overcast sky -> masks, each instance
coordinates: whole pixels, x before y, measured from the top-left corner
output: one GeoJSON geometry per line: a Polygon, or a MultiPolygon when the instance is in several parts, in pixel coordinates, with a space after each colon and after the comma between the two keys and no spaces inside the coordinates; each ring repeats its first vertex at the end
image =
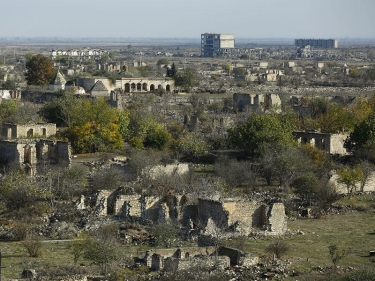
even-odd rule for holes
{"type": "Polygon", "coordinates": [[[124,37],[199,38],[201,33],[209,32],[222,33],[233,33],[237,38],[375,38],[375,0],[183,0],[66,0],[62,1],[50,0],[0,0],[0,37],[124,37]]]}

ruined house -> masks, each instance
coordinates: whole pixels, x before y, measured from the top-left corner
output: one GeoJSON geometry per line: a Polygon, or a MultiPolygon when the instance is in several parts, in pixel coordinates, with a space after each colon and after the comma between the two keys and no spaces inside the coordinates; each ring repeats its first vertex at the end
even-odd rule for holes
{"type": "Polygon", "coordinates": [[[281,234],[285,232],[287,228],[287,226],[284,204],[280,203],[275,203],[270,205],[256,201],[250,201],[239,198],[224,198],[220,200],[203,199],[199,197],[197,209],[198,220],[206,229],[206,232],[215,232],[215,229],[207,229],[212,227],[217,228],[223,231],[228,230],[237,231],[243,233],[249,233],[253,231],[261,230],[271,234],[281,234]],[[213,224],[208,224],[209,220],[212,220],[213,224]]]}
{"type": "Polygon", "coordinates": [[[71,150],[69,142],[37,139],[19,139],[17,140],[6,140],[0,141],[0,160],[1,164],[9,166],[15,166],[25,170],[28,174],[36,174],[41,167],[42,169],[45,165],[54,164],[69,165],[71,161],[71,150]]]}
{"type": "Polygon", "coordinates": [[[27,138],[31,138],[37,136],[46,138],[56,134],[56,124],[52,123],[44,123],[30,124],[22,125],[18,124],[2,123],[2,139],[11,140],[9,139],[27,138]]]}
{"type": "Polygon", "coordinates": [[[262,105],[263,107],[268,108],[272,106],[281,106],[281,100],[278,94],[254,94],[238,93],[234,93],[233,96],[233,100],[237,105],[239,111],[246,111],[255,112],[261,109],[262,105]]]}
{"type": "Polygon", "coordinates": [[[295,139],[301,145],[309,143],[310,145],[315,147],[330,154],[347,155],[348,153],[347,149],[343,147],[345,142],[349,134],[347,133],[338,133],[336,134],[324,133],[313,131],[294,131],[293,135],[295,139]]]}
{"type": "Polygon", "coordinates": [[[3,123],[2,126],[2,140],[0,142],[0,161],[2,165],[10,166],[14,166],[25,169],[26,172],[30,174],[36,174],[40,168],[48,164],[70,165],[71,161],[71,148],[68,142],[43,139],[37,139],[36,137],[46,138],[55,134],[56,134],[56,124],[48,123],[29,124],[25,125],[3,123]]]}
{"type": "Polygon", "coordinates": [[[188,195],[153,196],[139,195],[134,192],[111,193],[104,191],[101,194],[100,200],[104,208],[101,208],[101,215],[111,214],[116,215],[125,220],[132,219],[150,220],[156,223],[161,223],[167,221],[179,222],[184,227],[189,229],[202,228],[207,233],[220,229],[220,231],[247,234],[260,231],[267,234],[276,235],[283,234],[287,228],[287,224],[284,205],[281,203],[267,204],[262,202],[246,200],[242,198],[224,198],[215,200],[211,199],[198,198],[198,201],[192,201],[188,195]]]}
{"type": "Polygon", "coordinates": [[[58,70],[56,74],[52,80],[50,81],[49,86],[49,90],[52,91],[56,92],[60,90],[64,90],[65,88],[65,84],[67,83],[65,79],[62,74],[61,74],[59,70],[58,70]]]}
{"type": "Polygon", "coordinates": [[[225,247],[220,247],[217,249],[214,247],[188,247],[190,248],[178,249],[159,249],[152,252],[151,251],[147,251],[143,260],[144,263],[154,271],[161,270],[170,271],[168,272],[174,271],[185,270],[195,268],[209,268],[215,265],[222,269],[224,269],[230,266],[243,266],[248,267],[256,265],[259,261],[259,257],[257,255],[250,253],[246,253],[237,249],[225,247]]]}
{"type": "Polygon", "coordinates": [[[90,93],[92,97],[103,97],[108,96],[108,92],[109,92],[107,88],[101,80],[100,80],[96,82],[92,88],[91,87],[90,93]]]}

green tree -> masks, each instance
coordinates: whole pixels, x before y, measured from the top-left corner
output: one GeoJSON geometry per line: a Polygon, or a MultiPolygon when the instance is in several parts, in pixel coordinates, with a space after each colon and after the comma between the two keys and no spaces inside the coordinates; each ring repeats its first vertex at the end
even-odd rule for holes
{"type": "Polygon", "coordinates": [[[160,150],[164,150],[167,147],[171,140],[171,134],[167,131],[161,128],[158,128],[148,133],[143,144],[147,147],[155,148],[160,150]]]}
{"type": "Polygon", "coordinates": [[[335,273],[337,271],[337,267],[340,260],[347,256],[349,251],[345,249],[340,248],[336,245],[334,244],[328,246],[329,256],[333,264],[335,273]]]}
{"type": "Polygon", "coordinates": [[[116,239],[118,228],[114,224],[110,224],[101,226],[95,233],[95,235],[86,240],[85,246],[84,256],[85,258],[94,262],[99,265],[102,274],[107,274],[108,270],[108,265],[117,259],[119,255],[118,250],[118,245],[116,239]]]}
{"type": "Polygon", "coordinates": [[[31,57],[26,63],[26,76],[27,84],[30,85],[45,85],[47,84],[51,81],[55,74],[55,70],[51,61],[49,58],[39,54],[31,57]]]}
{"type": "Polygon", "coordinates": [[[169,77],[175,78],[175,77],[177,73],[177,69],[174,63],[173,63],[171,67],[172,68],[167,68],[167,72],[166,76],[169,77]]]}
{"type": "Polygon", "coordinates": [[[229,76],[231,69],[232,71],[232,67],[231,64],[227,64],[223,65],[223,67],[224,71],[228,73],[229,76]]]}
{"type": "Polygon", "coordinates": [[[200,85],[199,84],[199,83],[196,71],[192,69],[185,69],[187,70],[177,72],[175,76],[174,75],[175,84],[176,86],[180,86],[186,88],[184,89],[188,90],[192,87],[200,85]]]}
{"type": "Polygon", "coordinates": [[[67,91],[62,91],[59,95],[43,105],[39,112],[39,114],[49,122],[56,123],[57,126],[64,127],[71,127],[71,114],[73,109],[77,102],[81,102],[76,100],[79,98],[74,97],[72,93],[67,91]]]}
{"type": "Polygon", "coordinates": [[[314,173],[309,172],[309,173],[304,174],[296,178],[291,185],[296,193],[303,197],[308,198],[312,198],[310,197],[318,192],[319,183],[320,185],[319,180],[314,173]]]}
{"type": "Polygon", "coordinates": [[[328,107],[327,112],[318,116],[317,121],[316,127],[321,129],[322,132],[327,133],[334,133],[348,131],[354,128],[355,122],[355,118],[352,112],[341,105],[335,103],[331,103],[328,107]]]}
{"type": "Polygon", "coordinates": [[[292,134],[294,127],[294,122],[289,116],[275,115],[271,114],[263,115],[253,114],[245,123],[236,127],[232,128],[228,131],[229,139],[233,146],[249,151],[252,154],[259,154],[261,150],[266,144],[279,143],[284,145],[293,143],[294,142],[292,134]]]}
{"type": "Polygon", "coordinates": [[[175,226],[169,223],[162,223],[160,224],[154,225],[151,229],[151,235],[155,237],[155,244],[158,245],[163,245],[167,247],[170,247],[174,239],[176,239],[178,232],[175,226]]]}
{"type": "Polygon", "coordinates": [[[344,184],[347,188],[347,193],[351,195],[357,188],[357,183],[360,183],[363,178],[363,174],[360,166],[358,165],[352,168],[350,167],[343,167],[337,171],[338,177],[339,175],[338,182],[344,184]]]}
{"type": "Polygon", "coordinates": [[[15,114],[19,105],[17,101],[11,100],[3,100],[0,104],[0,122],[4,122],[6,118],[15,114]]]}
{"type": "Polygon", "coordinates": [[[205,154],[208,149],[208,146],[204,139],[199,135],[193,132],[192,133],[188,133],[177,141],[177,151],[182,154],[188,157],[189,158],[197,158],[205,154]]]}
{"type": "Polygon", "coordinates": [[[156,64],[158,65],[156,66],[166,65],[170,64],[169,63],[168,59],[166,58],[162,58],[158,60],[156,64]]]}
{"type": "Polygon", "coordinates": [[[169,133],[163,129],[162,124],[156,121],[155,118],[141,108],[129,111],[129,117],[128,134],[125,140],[129,141],[132,140],[132,143],[139,145],[139,141],[142,140],[142,146],[148,146],[160,149],[165,149],[171,139],[171,137],[169,133]]]}
{"type": "Polygon", "coordinates": [[[346,148],[353,150],[357,150],[361,148],[372,147],[375,143],[375,112],[372,112],[366,119],[354,127],[354,129],[346,140],[344,146],[346,148]]]}

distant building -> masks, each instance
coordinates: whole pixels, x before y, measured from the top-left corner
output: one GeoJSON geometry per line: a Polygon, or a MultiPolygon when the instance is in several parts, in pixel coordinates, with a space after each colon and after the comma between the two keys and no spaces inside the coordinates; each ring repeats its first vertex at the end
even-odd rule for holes
{"type": "Polygon", "coordinates": [[[233,48],[234,50],[234,34],[225,34],[207,33],[203,33],[205,34],[201,34],[201,56],[204,57],[216,57],[230,55],[232,50],[233,48]]]}
{"type": "Polygon", "coordinates": [[[334,134],[317,132],[307,131],[296,131],[292,133],[297,142],[302,145],[308,143],[312,146],[324,151],[329,154],[346,155],[349,153],[344,146],[345,141],[349,134],[347,133],[340,133],[334,134]]]}
{"type": "Polygon", "coordinates": [[[298,47],[303,48],[309,45],[310,47],[317,48],[321,48],[325,49],[332,48],[338,48],[338,40],[336,39],[295,39],[295,46],[298,47]]]}

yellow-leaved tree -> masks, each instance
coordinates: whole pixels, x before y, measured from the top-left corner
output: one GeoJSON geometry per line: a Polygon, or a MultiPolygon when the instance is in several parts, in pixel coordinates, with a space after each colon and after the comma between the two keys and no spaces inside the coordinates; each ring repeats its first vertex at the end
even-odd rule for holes
{"type": "Polygon", "coordinates": [[[111,149],[123,149],[123,138],[120,132],[120,115],[118,110],[114,108],[111,108],[103,98],[100,98],[95,100],[83,99],[78,99],[71,111],[71,118],[72,122],[71,126],[68,130],[68,135],[75,153],[84,153],[101,151],[105,151],[111,149]]]}

